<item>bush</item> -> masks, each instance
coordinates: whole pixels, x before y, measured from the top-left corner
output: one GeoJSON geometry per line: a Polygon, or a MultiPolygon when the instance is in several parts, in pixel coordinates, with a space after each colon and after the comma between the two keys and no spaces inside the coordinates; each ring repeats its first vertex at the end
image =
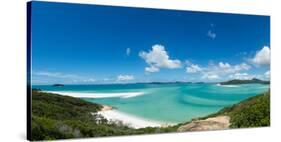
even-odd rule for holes
{"type": "Polygon", "coordinates": [[[251,98],[240,104],[235,107],[239,108],[241,109],[234,109],[234,110],[231,114],[230,112],[231,120],[231,128],[239,128],[256,127],[269,126],[270,124],[270,92],[263,94],[253,98],[251,98]]]}

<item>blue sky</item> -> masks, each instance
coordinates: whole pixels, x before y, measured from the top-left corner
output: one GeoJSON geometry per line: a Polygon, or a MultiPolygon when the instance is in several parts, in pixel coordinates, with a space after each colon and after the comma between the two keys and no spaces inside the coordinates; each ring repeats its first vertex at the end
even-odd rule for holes
{"type": "Polygon", "coordinates": [[[183,11],[103,6],[68,4],[58,3],[32,2],[32,80],[34,84],[51,84],[55,83],[74,84],[124,83],[137,82],[164,81],[188,81],[195,82],[199,81],[214,82],[222,81],[236,78],[245,79],[256,77],[257,78],[269,80],[270,48],[270,18],[267,16],[256,16],[233,14],[209,13],[183,11]]]}

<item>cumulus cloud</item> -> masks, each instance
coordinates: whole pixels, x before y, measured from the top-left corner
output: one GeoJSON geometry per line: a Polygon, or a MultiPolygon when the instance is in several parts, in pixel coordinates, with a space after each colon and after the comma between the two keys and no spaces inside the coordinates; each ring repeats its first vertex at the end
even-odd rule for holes
{"type": "Polygon", "coordinates": [[[231,68],[230,64],[228,63],[219,62],[219,67],[223,69],[227,69],[231,68]]]}
{"type": "Polygon", "coordinates": [[[189,73],[199,73],[203,76],[200,77],[203,79],[213,80],[220,79],[223,77],[226,77],[231,74],[235,73],[239,73],[241,71],[246,71],[252,68],[251,67],[251,66],[245,63],[235,64],[237,65],[232,65],[226,62],[220,62],[216,64],[212,62],[207,66],[205,67],[199,67],[201,66],[194,64],[189,65],[191,66],[186,67],[186,72],[189,73]]]}
{"type": "Polygon", "coordinates": [[[235,71],[246,70],[247,70],[251,69],[251,66],[245,63],[240,63],[242,64],[236,65],[234,67],[235,71]]]}
{"type": "Polygon", "coordinates": [[[117,81],[130,81],[135,79],[133,75],[118,75],[117,77],[117,81]]]}
{"type": "Polygon", "coordinates": [[[156,72],[160,71],[160,68],[164,68],[171,69],[180,68],[181,66],[181,61],[176,59],[176,60],[171,60],[167,52],[166,51],[164,46],[156,44],[152,46],[152,50],[149,50],[149,52],[141,51],[139,54],[140,57],[145,60],[145,61],[149,66],[150,67],[146,67],[145,70],[147,72],[156,72]]]}
{"type": "Polygon", "coordinates": [[[40,71],[36,72],[38,71],[32,72],[33,75],[39,76],[43,76],[57,78],[79,78],[79,76],[72,74],[68,74],[57,72],[40,71]]]}
{"type": "Polygon", "coordinates": [[[96,82],[96,79],[93,78],[88,76],[84,76],[73,74],[64,73],[60,72],[56,72],[42,71],[33,71],[32,74],[32,81],[41,84],[41,83],[45,84],[52,83],[71,83],[69,84],[76,83],[92,83],[96,82]],[[36,81],[38,80],[43,80],[41,81],[36,81]],[[42,82],[43,81],[45,82],[42,82]]]}
{"type": "Polygon", "coordinates": [[[189,73],[195,73],[199,72],[203,70],[202,68],[195,64],[192,64],[188,67],[186,67],[186,72],[189,73]]]}
{"type": "Polygon", "coordinates": [[[81,80],[86,83],[91,83],[96,82],[96,80],[92,78],[88,78],[88,79],[81,80]]]}
{"type": "Polygon", "coordinates": [[[128,48],[126,50],[126,55],[129,56],[131,52],[131,50],[132,49],[128,48]]]}
{"type": "Polygon", "coordinates": [[[265,78],[268,78],[266,79],[270,78],[270,71],[269,70],[264,73],[265,78]]]}
{"type": "Polygon", "coordinates": [[[145,67],[145,72],[150,72],[151,73],[155,72],[159,72],[159,68],[158,68],[154,66],[149,66],[151,67],[145,67]]]}
{"type": "Polygon", "coordinates": [[[220,78],[218,74],[207,73],[203,73],[202,78],[201,76],[202,79],[215,80],[220,78]]]}
{"type": "Polygon", "coordinates": [[[229,75],[229,78],[232,79],[249,80],[250,79],[257,78],[257,76],[256,75],[252,75],[247,73],[237,73],[229,75]]]}
{"type": "Polygon", "coordinates": [[[216,33],[215,33],[211,30],[210,29],[207,33],[207,36],[211,38],[211,39],[215,39],[216,37],[216,33]]]}
{"type": "Polygon", "coordinates": [[[223,72],[227,73],[231,73],[238,72],[243,70],[247,70],[251,69],[251,66],[245,63],[243,63],[235,65],[231,65],[228,63],[219,62],[217,70],[223,72]]]}
{"type": "Polygon", "coordinates": [[[254,64],[258,66],[269,65],[270,65],[270,53],[271,55],[270,51],[271,52],[269,47],[268,46],[264,46],[262,49],[256,52],[255,56],[251,59],[249,60],[254,64]]]}

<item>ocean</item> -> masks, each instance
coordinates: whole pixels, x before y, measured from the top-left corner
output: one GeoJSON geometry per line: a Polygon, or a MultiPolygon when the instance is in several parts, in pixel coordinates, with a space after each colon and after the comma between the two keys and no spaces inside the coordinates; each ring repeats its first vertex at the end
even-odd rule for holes
{"type": "Polygon", "coordinates": [[[118,84],[96,85],[66,85],[63,87],[56,87],[49,85],[33,85],[33,88],[41,89],[44,91],[54,92],[60,94],[68,95],[81,98],[89,102],[97,103],[115,107],[118,111],[122,112],[145,119],[167,123],[178,123],[185,122],[197,117],[202,117],[216,112],[224,107],[232,105],[248,98],[259,94],[265,92],[269,89],[269,85],[257,84],[229,85],[222,85],[207,83],[200,84],[184,83],[156,84],[147,84],[118,84]]]}

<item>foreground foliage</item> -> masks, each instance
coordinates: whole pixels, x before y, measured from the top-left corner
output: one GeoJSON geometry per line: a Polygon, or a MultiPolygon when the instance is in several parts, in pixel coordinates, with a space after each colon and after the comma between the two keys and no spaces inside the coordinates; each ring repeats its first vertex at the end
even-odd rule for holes
{"type": "Polygon", "coordinates": [[[141,134],[172,132],[176,131],[177,126],[162,128],[154,128],[150,127],[138,129],[134,129],[129,127],[125,125],[121,122],[116,122],[108,121],[101,116],[94,113],[101,109],[102,105],[87,102],[81,99],[49,93],[40,92],[39,90],[33,90],[32,93],[32,140],[49,140],[58,139],[75,138],[90,137],[111,136],[141,134]]]}
{"type": "Polygon", "coordinates": [[[231,123],[230,127],[233,128],[242,128],[255,127],[270,126],[270,94],[269,92],[249,99],[243,102],[238,104],[231,108],[231,112],[230,115],[231,119],[231,123]]]}
{"type": "Polygon", "coordinates": [[[230,107],[227,107],[221,110],[217,113],[208,116],[206,117],[211,117],[221,115],[226,115],[230,116],[230,124],[231,122],[230,128],[242,128],[257,127],[270,126],[270,93],[269,91],[260,95],[249,98],[241,102],[230,107]]]}

